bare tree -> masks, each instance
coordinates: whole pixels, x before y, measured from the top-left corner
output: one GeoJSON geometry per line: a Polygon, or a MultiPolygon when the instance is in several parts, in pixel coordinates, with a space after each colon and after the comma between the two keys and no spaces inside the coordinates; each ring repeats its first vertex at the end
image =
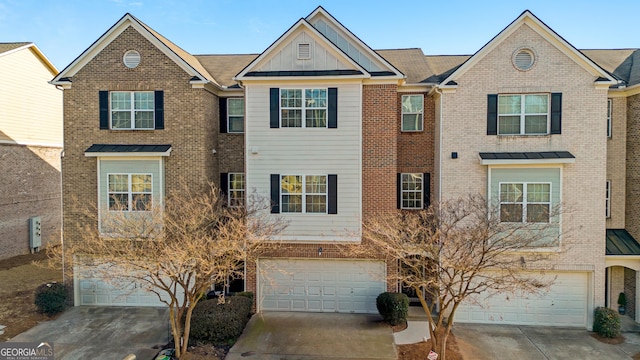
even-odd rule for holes
{"type": "Polygon", "coordinates": [[[500,222],[500,216],[508,216],[506,206],[500,214],[498,206],[491,206],[482,196],[468,196],[431,206],[428,210],[398,212],[390,215],[375,216],[363,225],[364,244],[357,251],[375,252],[387,257],[388,261],[397,261],[399,266],[396,280],[414,289],[428,318],[432,349],[440,355],[440,359],[446,359],[446,344],[452,328],[456,311],[463,301],[473,301],[474,296],[486,291],[508,293],[519,291],[533,293],[548,289],[554,280],[544,280],[531,274],[535,264],[548,258],[548,253],[533,250],[546,246],[557,246],[560,232],[557,211],[549,209],[539,215],[538,222],[500,222]]]}
{"type": "Polygon", "coordinates": [[[80,238],[66,242],[63,250],[66,267],[80,265],[121,286],[123,281],[138,285],[156,294],[169,308],[171,328],[178,358],[186,353],[189,339],[191,315],[196,304],[214,284],[226,284],[229,279],[243,277],[243,264],[253,260],[264,249],[274,244],[268,239],[282,230],[284,225],[280,219],[266,216],[269,212],[261,210],[270,206],[270,202],[254,198],[248,201],[250,207],[230,207],[215,185],[209,184],[205,191],[195,191],[182,183],[182,187],[168,196],[164,203],[151,205],[143,199],[137,204],[146,211],[102,211],[108,215],[101,218],[101,231],[97,227],[98,215],[97,209],[83,210],[86,222],[78,223],[80,238]]]}

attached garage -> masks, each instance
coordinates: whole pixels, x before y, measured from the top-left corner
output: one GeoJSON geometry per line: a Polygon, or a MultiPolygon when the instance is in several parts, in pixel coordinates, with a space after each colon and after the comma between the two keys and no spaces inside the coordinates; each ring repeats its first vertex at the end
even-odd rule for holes
{"type": "Polygon", "coordinates": [[[356,260],[324,260],[290,259],[264,259],[259,261],[258,266],[259,273],[258,286],[259,311],[266,311],[335,312],[348,313],[377,313],[376,304],[376,298],[382,292],[386,291],[386,267],[384,261],[356,260]]]}
{"type": "Polygon", "coordinates": [[[455,321],[462,323],[488,323],[522,325],[587,327],[587,314],[589,294],[589,273],[583,272],[565,273],[550,274],[546,276],[558,276],[547,293],[537,294],[496,294],[492,296],[477,296],[478,304],[473,304],[469,302],[461,304],[456,313],[455,321]]]}
{"type": "Polygon", "coordinates": [[[138,306],[161,307],[168,306],[161,301],[156,294],[146,289],[142,282],[134,282],[129,279],[107,279],[103,273],[99,271],[93,271],[87,267],[78,266],[75,270],[74,289],[75,287],[75,304],[80,305],[105,306],[138,306]]]}

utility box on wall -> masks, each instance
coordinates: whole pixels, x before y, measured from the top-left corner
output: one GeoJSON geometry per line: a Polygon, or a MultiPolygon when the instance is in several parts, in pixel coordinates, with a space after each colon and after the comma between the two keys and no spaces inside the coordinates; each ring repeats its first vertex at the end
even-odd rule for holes
{"type": "Polygon", "coordinates": [[[41,217],[39,216],[29,218],[29,241],[30,251],[33,253],[38,252],[41,245],[41,217]]]}

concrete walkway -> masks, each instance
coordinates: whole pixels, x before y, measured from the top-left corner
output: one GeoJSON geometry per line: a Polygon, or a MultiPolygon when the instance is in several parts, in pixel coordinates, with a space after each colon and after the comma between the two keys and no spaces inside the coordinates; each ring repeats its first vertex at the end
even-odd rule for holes
{"type": "Polygon", "coordinates": [[[398,356],[394,344],[391,328],[377,315],[321,313],[264,312],[252,317],[243,333],[226,357],[227,360],[252,359],[270,360],[291,359],[367,359],[396,360],[398,356]]]}
{"type": "Polygon", "coordinates": [[[164,345],[168,342],[169,334],[168,308],[132,307],[87,307],[83,306],[68,309],[56,319],[41,323],[29,330],[12,338],[9,342],[46,342],[53,343],[55,359],[75,360],[98,359],[122,359],[129,354],[135,354],[138,359],[152,359],[159,350],[157,347],[164,345]]]}

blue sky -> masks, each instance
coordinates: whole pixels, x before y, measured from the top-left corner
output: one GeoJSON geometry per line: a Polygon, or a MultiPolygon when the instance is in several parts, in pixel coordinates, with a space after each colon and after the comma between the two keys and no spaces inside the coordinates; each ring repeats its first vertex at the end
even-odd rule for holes
{"type": "Polygon", "coordinates": [[[364,2],[349,0],[246,0],[0,0],[0,42],[30,41],[35,43],[60,70],[64,68],[128,11],[184,49],[194,54],[260,53],[299,19],[308,15],[320,4],[343,24],[374,49],[421,47],[426,54],[472,54],[512,21],[527,8],[577,48],[640,48],[640,29],[635,21],[640,9],[640,0],[610,0],[606,2],[589,0],[493,1],[433,0],[399,2],[371,0],[364,2]]]}

